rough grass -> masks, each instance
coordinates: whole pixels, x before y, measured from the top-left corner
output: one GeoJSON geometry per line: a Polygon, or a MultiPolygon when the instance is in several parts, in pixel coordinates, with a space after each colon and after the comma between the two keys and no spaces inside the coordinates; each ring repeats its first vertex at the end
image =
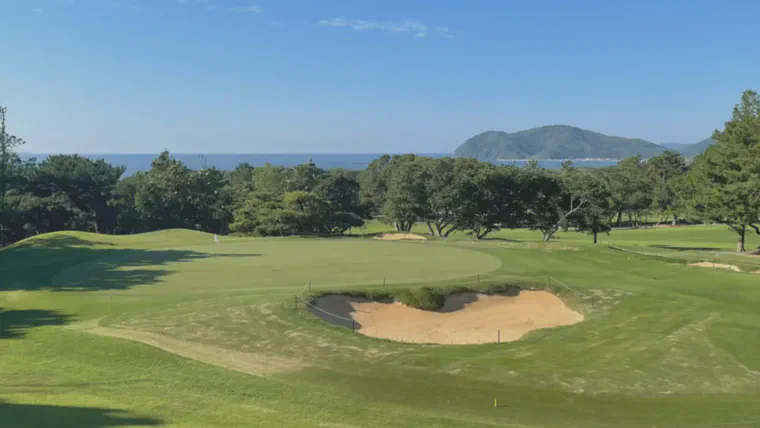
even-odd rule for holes
{"type": "MultiPolygon", "coordinates": [[[[209,235],[182,230],[120,238],[69,232],[38,237],[0,252],[0,427],[212,426],[510,427],[685,427],[756,426],[760,421],[760,313],[759,275],[687,267],[684,263],[610,250],[606,245],[591,245],[586,235],[569,233],[550,243],[540,243],[535,231],[501,232],[483,243],[461,238],[420,242],[382,242],[361,238],[321,239],[224,239],[216,246],[209,235]],[[293,296],[312,282],[312,292],[380,290],[385,277],[387,293],[418,287],[437,289],[515,284],[555,287],[570,296],[576,295],[551,281],[550,276],[579,292],[578,304],[588,307],[585,323],[537,331],[514,343],[453,347],[404,344],[369,338],[322,322],[304,309],[293,309],[293,296]],[[204,349],[221,349],[219,358],[209,364],[127,338],[164,337],[204,349]],[[225,354],[250,356],[253,361],[288,361],[288,369],[272,369],[254,376],[224,365],[225,354]],[[93,328],[118,329],[120,338],[91,334],[93,328]],[[493,408],[494,397],[506,407],[493,408]]],[[[672,256],[709,251],[720,262],[739,257],[720,253],[734,247],[734,235],[719,226],[614,232],[608,242],[672,256]]]]}
{"type": "Polygon", "coordinates": [[[427,287],[383,289],[365,289],[326,291],[310,293],[306,297],[312,303],[320,296],[336,294],[375,301],[390,301],[395,300],[408,306],[419,309],[433,311],[441,309],[444,305],[447,297],[453,294],[472,292],[487,294],[515,293],[523,288],[517,285],[489,284],[482,284],[427,287]]]}

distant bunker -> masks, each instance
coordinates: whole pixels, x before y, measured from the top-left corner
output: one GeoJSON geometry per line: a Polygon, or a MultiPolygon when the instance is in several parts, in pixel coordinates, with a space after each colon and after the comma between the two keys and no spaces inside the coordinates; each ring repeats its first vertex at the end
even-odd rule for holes
{"type": "Polygon", "coordinates": [[[572,310],[557,296],[545,291],[516,291],[510,295],[491,295],[469,292],[449,295],[440,310],[431,311],[414,308],[397,301],[380,302],[334,294],[318,297],[314,303],[315,307],[310,309],[313,314],[327,322],[355,329],[362,334],[401,342],[454,345],[477,344],[515,341],[530,331],[578,323],[584,319],[583,315],[572,310]],[[325,312],[341,317],[331,316],[325,312]]]}

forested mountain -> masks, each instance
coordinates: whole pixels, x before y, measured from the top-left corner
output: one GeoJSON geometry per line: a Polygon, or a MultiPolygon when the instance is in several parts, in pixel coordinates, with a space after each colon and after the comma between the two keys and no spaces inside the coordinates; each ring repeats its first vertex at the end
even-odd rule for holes
{"type": "Polygon", "coordinates": [[[692,158],[704,152],[709,147],[717,142],[711,138],[706,139],[696,143],[660,143],[661,146],[667,149],[681,154],[687,158],[692,158]]]}
{"type": "Polygon", "coordinates": [[[459,157],[469,157],[487,161],[502,159],[564,159],[607,158],[618,159],[639,155],[645,158],[653,157],[665,150],[662,146],[644,140],[609,136],[591,131],[565,125],[551,125],[510,133],[499,131],[488,131],[474,136],[456,149],[455,155],[459,157]]]}
{"type": "Polygon", "coordinates": [[[685,148],[689,146],[691,146],[691,144],[685,143],[660,143],[659,145],[665,148],[666,149],[680,153],[685,148]]]}
{"type": "Polygon", "coordinates": [[[697,143],[693,144],[684,145],[680,151],[681,154],[686,157],[689,158],[696,156],[702,153],[710,146],[717,142],[711,138],[708,138],[697,143]]]}

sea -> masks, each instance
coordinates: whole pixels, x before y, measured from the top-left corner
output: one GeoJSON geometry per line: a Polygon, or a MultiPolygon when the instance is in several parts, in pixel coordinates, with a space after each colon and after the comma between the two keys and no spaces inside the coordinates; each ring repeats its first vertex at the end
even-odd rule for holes
{"type": "MultiPolygon", "coordinates": [[[[191,169],[200,169],[214,167],[221,170],[232,170],[241,163],[248,163],[254,166],[263,166],[267,164],[289,167],[313,161],[318,167],[325,169],[341,168],[351,170],[363,170],[374,160],[383,155],[378,153],[374,154],[212,154],[179,154],[173,153],[172,157],[183,162],[191,169]]],[[[82,156],[93,159],[102,159],[113,165],[122,165],[126,167],[125,175],[129,176],[139,171],[148,171],[151,167],[151,163],[159,154],[82,154],[82,156]]],[[[572,160],[577,167],[602,167],[616,164],[617,160],[611,159],[572,160]]],[[[557,169],[561,167],[562,160],[539,160],[539,166],[549,169],[557,169]]],[[[26,160],[34,158],[41,163],[49,154],[21,153],[21,159],[26,160]]],[[[523,166],[529,162],[525,160],[504,160],[493,162],[497,164],[523,166]]],[[[421,156],[440,157],[453,156],[446,153],[420,153],[421,156]]]]}

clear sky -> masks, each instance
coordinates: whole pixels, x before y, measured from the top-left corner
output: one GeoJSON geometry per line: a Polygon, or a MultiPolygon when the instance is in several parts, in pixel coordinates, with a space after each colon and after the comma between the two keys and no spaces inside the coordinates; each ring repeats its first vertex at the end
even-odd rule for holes
{"type": "Polygon", "coordinates": [[[760,1],[655,1],[357,0],[0,0],[0,25],[3,40],[0,58],[0,104],[8,106],[10,132],[27,139],[26,152],[155,153],[165,148],[177,153],[216,153],[449,152],[472,135],[490,129],[512,131],[550,124],[568,124],[613,135],[642,138],[657,142],[697,142],[722,125],[745,88],[760,90],[760,41],[757,30],[760,1]]]}

